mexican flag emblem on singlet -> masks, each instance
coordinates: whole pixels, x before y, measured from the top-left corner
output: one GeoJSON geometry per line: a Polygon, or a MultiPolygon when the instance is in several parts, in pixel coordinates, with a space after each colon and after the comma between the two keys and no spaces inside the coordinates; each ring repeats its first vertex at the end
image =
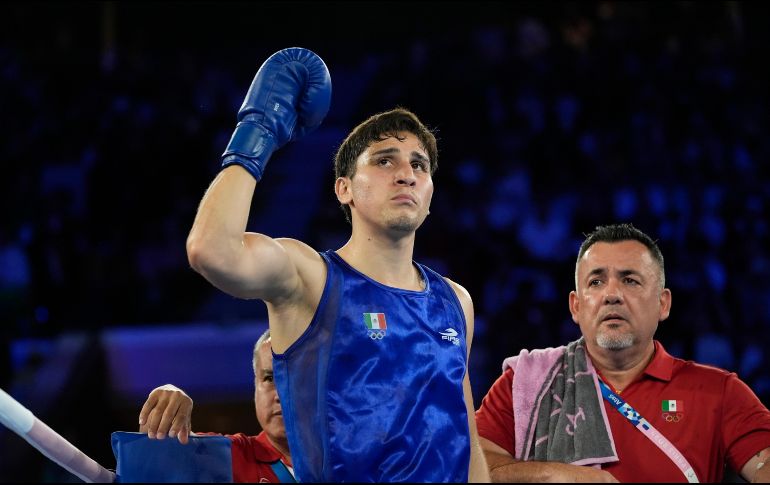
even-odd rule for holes
{"type": "Polygon", "coordinates": [[[385,313],[363,313],[364,322],[368,329],[373,330],[386,330],[387,326],[385,317],[385,313]]]}

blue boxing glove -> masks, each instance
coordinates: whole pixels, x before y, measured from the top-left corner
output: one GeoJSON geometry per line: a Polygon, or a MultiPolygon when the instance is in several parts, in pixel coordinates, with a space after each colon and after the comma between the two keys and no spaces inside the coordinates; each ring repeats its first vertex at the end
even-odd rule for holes
{"type": "Polygon", "coordinates": [[[331,78],[325,63],[318,55],[304,48],[287,48],[274,53],[262,64],[253,80],[238,114],[238,124],[222,157],[222,168],[236,163],[244,167],[256,180],[260,180],[268,160],[274,151],[312,131],[320,125],[329,110],[331,99],[331,78]]]}

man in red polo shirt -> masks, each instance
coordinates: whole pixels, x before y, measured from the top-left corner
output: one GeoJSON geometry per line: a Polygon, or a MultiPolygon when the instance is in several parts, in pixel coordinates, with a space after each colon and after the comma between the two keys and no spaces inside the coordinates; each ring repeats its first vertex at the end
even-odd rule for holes
{"type": "Polygon", "coordinates": [[[479,435],[493,481],[612,482],[638,481],[643,482],[721,482],[726,464],[748,481],[770,482],[770,438],[770,412],[734,373],[672,357],[654,337],[659,322],[667,319],[671,306],[671,291],[665,288],[663,256],[653,240],[630,224],[597,227],[581,245],[576,264],[576,290],[570,293],[569,304],[573,320],[581,327],[582,339],[562,348],[523,352],[516,358],[506,359],[503,373],[488,392],[476,414],[479,435]],[[602,429],[609,445],[591,457],[591,448],[601,448],[599,438],[594,438],[596,428],[602,429]],[[572,359],[578,360],[582,353],[585,367],[564,378],[572,359]],[[588,375],[588,392],[574,391],[581,376],[588,375]],[[584,435],[590,438],[579,438],[578,428],[584,423],[593,423],[584,435]],[[565,421],[554,427],[563,411],[565,421]],[[577,402],[568,411],[568,399],[577,402]]]}
{"type": "MultiPolygon", "coordinates": [[[[255,377],[255,391],[254,400],[257,419],[263,431],[256,436],[249,436],[241,433],[225,436],[232,441],[231,449],[233,473],[233,481],[237,483],[267,483],[294,482],[292,464],[283,419],[280,402],[273,380],[273,369],[269,329],[258,340],[254,347],[253,358],[253,366],[255,377]]],[[[186,444],[191,430],[191,416],[193,401],[184,391],[172,385],[168,384],[154,389],[150,394],[140,413],[140,432],[146,432],[151,439],[177,438],[181,443],[186,444]]]]}

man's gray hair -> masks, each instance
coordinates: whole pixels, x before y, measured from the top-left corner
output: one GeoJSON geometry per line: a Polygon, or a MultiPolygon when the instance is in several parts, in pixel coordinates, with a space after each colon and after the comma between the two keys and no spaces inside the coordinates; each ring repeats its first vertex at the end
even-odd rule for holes
{"type": "Polygon", "coordinates": [[[258,374],[258,363],[259,357],[258,350],[262,343],[271,338],[270,337],[270,329],[268,328],[259,338],[256,342],[253,351],[253,357],[252,362],[255,378],[258,374]]]}

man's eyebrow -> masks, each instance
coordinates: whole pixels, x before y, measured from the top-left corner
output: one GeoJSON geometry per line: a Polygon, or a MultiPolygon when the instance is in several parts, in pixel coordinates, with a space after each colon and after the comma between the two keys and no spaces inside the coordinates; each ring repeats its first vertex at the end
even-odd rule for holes
{"type": "MultiPolygon", "coordinates": [[[[636,270],[632,269],[619,270],[618,273],[621,277],[632,275],[636,275],[641,276],[643,274],[636,270]]],[[[592,270],[588,273],[588,276],[602,275],[607,273],[607,269],[603,267],[599,267],[592,270]]]]}
{"type": "Polygon", "coordinates": [[[601,275],[606,273],[606,268],[600,267],[601,268],[596,268],[590,271],[587,276],[590,277],[590,276],[601,275]]]}
{"type": "MultiPolygon", "coordinates": [[[[384,148],[371,153],[370,157],[374,157],[380,155],[388,155],[398,153],[400,153],[400,149],[396,147],[390,147],[388,148],[384,148]]],[[[411,156],[416,159],[423,162],[429,163],[429,158],[417,151],[412,151],[411,156]]]]}
{"type": "Polygon", "coordinates": [[[430,161],[428,157],[414,150],[411,154],[413,158],[425,163],[430,163],[430,161]]]}
{"type": "Polygon", "coordinates": [[[627,270],[623,270],[619,271],[620,276],[624,277],[630,275],[643,276],[642,273],[636,270],[632,269],[625,269],[627,270]]]}
{"type": "Polygon", "coordinates": [[[401,151],[396,147],[389,147],[391,148],[387,148],[381,149],[370,154],[373,157],[378,155],[382,155],[398,153],[401,151]]]}

